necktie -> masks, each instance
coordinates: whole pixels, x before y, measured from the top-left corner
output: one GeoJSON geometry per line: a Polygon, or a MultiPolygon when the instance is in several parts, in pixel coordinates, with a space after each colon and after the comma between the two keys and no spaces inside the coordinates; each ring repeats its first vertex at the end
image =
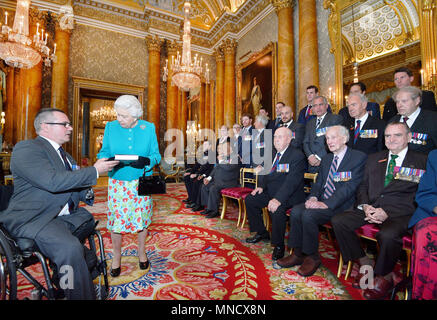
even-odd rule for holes
{"type": "Polygon", "coordinates": [[[407,122],[409,118],[405,116],[403,118],[403,122],[408,125],[407,122]]]}
{"type": "Polygon", "coordinates": [[[307,121],[309,117],[311,112],[311,106],[309,105],[308,104],[305,116],[305,118],[307,121]]]}
{"type": "Polygon", "coordinates": [[[333,176],[337,169],[338,156],[334,156],[333,162],[332,162],[327,179],[325,186],[325,190],[323,196],[326,200],[327,199],[334,193],[335,189],[334,183],[333,176]]]}
{"type": "Polygon", "coordinates": [[[354,137],[354,144],[356,143],[358,138],[360,134],[360,122],[362,121],[358,120],[357,119],[357,124],[355,128],[354,137]]]}
{"type": "Polygon", "coordinates": [[[270,173],[271,173],[275,172],[279,162],[279,160],[281,156],[282,155],[278,152],[276,155],[275,160],[272,166],[270,173]]]}
{"type": "Polygon", "coordinates": [[[320,126],[322,118],[321,120],[321,118],[317,118],[316,130],[319,126],[320,126]]]}
{"type": "Polygon", "coordinates": [[[396,162],[395,159],[398,158],[398,155],[391,154],[391,160],[389,161],[389,165],[387,173],[385,179],[384,186],[387,186],[393,179],[394,167],[396,166],[396,162]]]}
{"type": "MultiPolygon", "coordinates": [[[[63,148],[62,147],[58,147],[60,148],[58,149],[61,155],[62,159],[64,163],[65,168],[69,171],[72,171],[72,169],[67,159],[66,154],[63,148]]],[[[70,213],[73,211],[74,207],[74,203],[70,197],[68,201],[68,204],[70,213]]]]}

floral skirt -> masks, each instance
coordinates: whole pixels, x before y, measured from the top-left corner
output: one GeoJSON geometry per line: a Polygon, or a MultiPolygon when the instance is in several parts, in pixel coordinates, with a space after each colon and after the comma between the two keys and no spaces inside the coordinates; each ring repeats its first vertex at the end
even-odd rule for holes
{"type": "Polygon", "coordinates": [[[413,280],[412,297],[414,299],[420,299],[433,300],[437,299],[437,217],[428,217],[418,222],[414,228],[413,239],[412,262],[412,276],[413,280]]]}
{"type": "Polygon", "coordinates": [[[151,196],[138,196],[138,180],[126,181],[119,180],[108,178],[108,206],[109,210],[108,214],[107,229],[112,232],[117,233],[136,233],[148,227],[152,220],[153,202],[151,196]]]}

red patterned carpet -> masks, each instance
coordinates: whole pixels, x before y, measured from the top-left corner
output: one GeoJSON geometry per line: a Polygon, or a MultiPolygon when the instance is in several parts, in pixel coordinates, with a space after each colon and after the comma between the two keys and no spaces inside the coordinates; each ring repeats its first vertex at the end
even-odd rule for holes
{"type": "MultiPolygon", "coordinates": [[[[247,225],[242,229],[236,228],[237,208],[231,205],[225,219],[208,219],[185,208],[181,200],[187,198],[183,184],[168,184],[167,195],[154,195],[154,214],[147,241],[147,253],[152,266],[148,271],[140,270],[138,266],[136,235],[127,235],[123,236],[122,268],[121,275],[116,278],[109,278],[111,288],[109,296],[110,300],[120,299],[177,300],[181,299],[196,300],[232,300],[236,299],[249,300],[345,300],[362,299],[359,291],[351,287],[351,281],[340,280],[336,277],[337,263],[337,254],[331,242],[322,234],[320,244],[320,253],[324,263],[313,276],[305,278],[298,275],[295,268],[278,270],[273,268],[271,259],[272,247],[268,244],[263,242],[253,245],[246,244],[244,240],[249,234],[247,225]]],[[[112,250],[110,235],[106,228],[106,187],[95,188],[96,200],[94,206],[86,208],[100,221],[99,227],[104,239],[109,268],[111,264],[112,250]]],[[[19,297],[23,298],[29,295],[30,287],[24,278],[19,276],[19,297]]],[[[42,273],[34,267],[33,273],[42,273]]]]}

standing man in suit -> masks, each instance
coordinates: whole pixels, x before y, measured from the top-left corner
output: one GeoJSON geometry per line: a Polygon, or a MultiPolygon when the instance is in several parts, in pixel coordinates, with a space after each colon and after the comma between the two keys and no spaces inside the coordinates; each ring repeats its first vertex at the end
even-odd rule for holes
{"type": "MultiPolygon", "coordinates": [[[[272,136],[272,131],[268,129],[266,131],[266,126],[269,120],[266,116],[260,114],[260,115],[256,116],[254,125],[254,129],[252,132],[253,136],[252,145],[252,162],[251,167],[264,166],[264,162],[266,154],[272,155],[272,145],[271,140],[272,142],[271,134],[272,136]]],[[[270,161],[272,159],[269,157],[270,161]]]]}
{"type": "Polygon", "coordinates": [[[238,185],[239,171],[239,167],[237,163],[231,163],[231,148],[229,142],[225,142],[219,146],[218,153],[218,162],[213,169],[208,177],[204,178],[200,193],[201,205],[207,208],[200,214],[206,215],[206,218],[213,218],[219,216],[218,212],[221,196],[220,191],[224,188],[236,187],[238,185]]]}
{"type": "MultiPolygon", "coordinates": [[[[268,121],[265,127],[267,129],[273,129],[275,125],[275,121],[270,119],[269,117],[269,113],[268,112],[265,108],[261,108],[258,115],[261,115],[267,118],[268,121]]],[[[257,114],[255,117],[256,118],[257,114]]]]}
{"type": "MultiPolygon", "coordinates": [[[[366,106],[366,110],[370,116],[375,117],[373,118],[381,119],[380,107],[378,103],[366,100],[367,102],[366,106]]],[[[366,91],[366,87],[364,83],[360,82],[355,82],[357,83],[354,83],[350,86],[349,95],[358,93],[364,95],[365,95],[366,91]]],[[[350,122],[351,118],[349,114],[347,106],[346,106],[341,109],[340,110],[338,114],[342,116],[344,121],[346,122],[350,122]]]]}
{"type": "Polygon", "coordinates": [[[393,96],[393,98],[396,102],[398,115],[394,116],[391,120],[391,122],[406,122],[411,131],[412,137],[409,143],[409,149],[427,154],[432,150],[437,149],[437,112],[427,110],[420,107],[421,103],[421,95],[422,91],[416,87],[410,86],[399,89],[393,96]]]}
{"type": "MultiPolygon", "coordinates": [[[[297,148],[302,149],[303,140],[305,135],[305,127],[304,125],[297,122],[293,121],[293,112],[291,107],[289,106],[284,106],[281,110],[281,121],[278,127],[285,127],[289,128],[292,132],[293,139],[291,143],[293,147],[297,148]]],[[[274,132],[273,130],[273,134],[274,136],[274,132]]],[[[277,129],[276,127],[275,130],[277,129]]]]}
{"type": "Polygon", "coordinates": [[[238,153],[241,166],[242,167],[250,168],[252,161],[252,132],[253,128],[252,123],[253,119],[251,114],[247,113],[243,114],[241,119],[242,125],[242,129],[240,133],[241,138],[241,142],[239,145],[238,153]]]}
{"type": "MultiPolygon", "coordinates": [[[[402,238],[407,232],[409,220],[415,210],[415,205],[414,201],[420,176],[426,166],[426,155],[410,150],[407,143],[411,138],[411,133],[407,125],[397,122],[393,122],[388,124],[385,130],[385,143],[388,149],[384,151],[370,155],[365,166],[364,178],[357,191],[357,206],[351,210],[346,211],[333,217],[332,224],[341,253],[345,261],[357,261],[360,266],[368,266],[373,268],[374,278],[373,288],[364,289],[363,295],[367,299],[382,299],[393,289],[393,270],[400,256],[402,249],[402,238]],[[373,224],[379,228],[376,238],[380,248],[376,263],[366,255],[361,246],[360,241],[354,230],[358,228],[369,223],[373,224]]],[[[358,275],[353,284],[357,288],[362,287],[361,278],[368,277],[368,273],[358,275]]]]}
{"type": "Polygon", "coordinates": [[[326,135],[327,144],[331,153],[324,156],[322,160],[316,182],[311,189],[311,193],[305,202],[293,207],[290,216],[290,232],[288,244],[289,248],[293,248],[293,254],[276,262],[279,266],[284,268],[301,265],[297,272],[302,276],[311,276],[317,270],[321,263],[318,251],[319,226],[329,222],[334,215],[353,206],[355,198],[355,193],[363,177],[363,171],[367,155],[360,151],[348,148],[346,144],[349,138],[349,132],[344,126],[333,126],[328,129],[326,135]]]}
{"type": "Polygon", "coordinates": [[[384,145],[383,142],[383,134],[385,126],[385,122],[379,118],[371,116],[367,111],[366,104],[367,106],[367,98],[362,93],[351,93],[348,98],[348,105],[347,107],[350,121],[344,124],[349,130],[351,138],[348,143],[348,147],[361,151],[367,154],[369,154],[381,151],[384,145]]]}
{"type": "Polygon", "coordinates": [[[270,239],[269,234],[263,223],[262,214],[262,208],[267,207],[272,218],[272,243],[275,247],[273,252],[272,259],[276,260],[283,257],[285,248],[284,243],[284,238],[287,219],[286,212],[292,206],[303,201],[305,197],[304,192],[304,173],[306,169],[306,159],[302,151],[291,146],[292,134],[288,128],[282,127],[275,131],[274,140],[274,144],[277,151],[271,168],[267,168],[265,174],[260,174],[258,187],[251,192],[251,194],[246,197],[245,202],[251,232],[257,232],[254,236],[247,238],[245,242],[252,243],[270,239]]]}
{"type": "Polygon", "coordinates": [[[0,216],[0,221],[13,237],[33,239],[41,253],[55,263],[60,276],[67,265],[72,272],[73,284],[64,290],[67,299],[95,299],[95,294],[92,279],[84,257],[84,247],[81,243],[94,229],[94,218],[87,210],[79,206],[79,201],[86,201],[86,195],[91,187],[97,183],[98,176],[109,171],[119,163],[118,161],[106,161],[100,158],[93,166],[79,169],[72,157],[62,149],[62,145],[70,140],[73,128],[66,114],[61,110],[53,108],[43,108],[37,114],[33,123],[38,136],[34,139],[21,141],[15,145],[11,159],[11,169],[14,180],[14,192],[10,200],[8,208],[0,216]]]}
{"type": "MultiPolygon", "coordinates": [[[[307,105],[303,108],[301,109],[299,113],[297,122],[302,124],[305,126],[310,119],[314,118],[314,114],[312,110],[313,102],[314,98],[319,95],[318,94],[319,90],[317,86],[313,85],[311,85],[306,88],[306,93],[307,105]]],[[[331,107],[328,104],[328,113],[332,113],[331,107]]]]}
{"type": "MultiPolygon", "coordinates": [[[[411,70],[405,67],[401,67],[394,71],[394,82],[397,89],[400,89],[404,87],[410,86],[414,79],[413,74],[411,70]]],[[[420,106],[423,110],[424,109],[432,111],[437,111],[436,100],[433,92],[423,90],[421,95],[422,99],[420,106]]],[[[387,101],[384,106],[383,116],[383,120],[386,122],[390,121],[397,113],[396,103],[394,99],[390,97],[387,101]]]]}
{"type": "Polygon", "coordinates": [[[325,139],[325,134],[328,127],[342,124],[343,118],[339,115],[328,113],[328,104],[326,98],[322,96],[316,96],[313,101],[313,105],[312,109],[315,116],[306,124],[303,145],[304,152],[307,157],[309,166],[308,167],[308,171],[315,174],[318,170],[323,156],[327,154],[325,139]]]}
{"type": "Polygon", "coordinates": [[[271,127],[272,130],[277,127],[281,120],[281,110],[283,106],[285,106],[286,105],[282,102],[277,102],[275,106],[275,112],[276,118],[275,118],[271,127]]]}

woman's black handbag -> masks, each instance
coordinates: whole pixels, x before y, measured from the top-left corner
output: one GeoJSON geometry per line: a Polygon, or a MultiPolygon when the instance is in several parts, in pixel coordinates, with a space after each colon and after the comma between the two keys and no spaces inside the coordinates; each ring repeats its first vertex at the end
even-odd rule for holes
{"type": "MultiPolygon", "coordinates": [[[[145,168],[144,171],[143,175],[139,178],[138,191],[138,195],[140,196],[144,196],[154,194],[165,194],[166,192],[166,183],[164,179],[161,175],[161,172],[159,166],[158,167],[159,175],[157,175],[145,176],[146,172],[145,168]]],[[[153,167],[147,171],[152,171],[153,167]]]]}

